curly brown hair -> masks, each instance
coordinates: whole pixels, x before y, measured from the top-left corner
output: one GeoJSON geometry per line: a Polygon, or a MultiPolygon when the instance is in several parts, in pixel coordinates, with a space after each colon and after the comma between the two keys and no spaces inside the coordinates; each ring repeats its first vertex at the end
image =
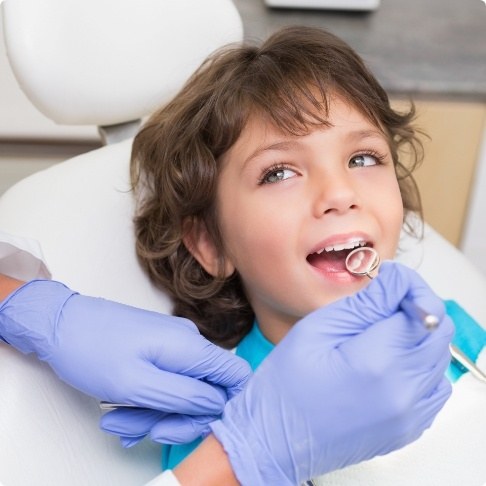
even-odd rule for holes
{"type": "Polygon", "coordinates": [[[173,298],[175,315],[187,317],[196,323],[202,334],[214,342],[226,347],[233,347],[251,328],[254,316],[237,272],[228,278],[224,277],[224,245],[218,225],[215,203],[220,159],[236,142],[251,115],[264,116],[277,127],[292,134],[306,134],[311,127],[326,125],[330,97],[336,93],[357,109],[384,133],[388,140],[396,171],[406,214],[412,211],[421,215],[421,204],[416,185],[411,175],[422,156],[421,144],[412,125],[414,106],[406,113],[398,113],[391,108],[387,94],[351,47],[331,33],[316,28],[288,27],[274,34],[260,46],[248,44],[227,47],[210,56],[194,74],[174,99],[152,115],[135,138],[132,153],[131,177],[138,196],[138,211],[135,219],[137,255],[153,281],[173,298]],[[220,277],[213,277],[206,272],[186,248],[183,239],[191,222],[204,222],[220,255],[220,277]],[[411,156],[406,167],[398,158],[404,147],[409,147],[411,156]]]}

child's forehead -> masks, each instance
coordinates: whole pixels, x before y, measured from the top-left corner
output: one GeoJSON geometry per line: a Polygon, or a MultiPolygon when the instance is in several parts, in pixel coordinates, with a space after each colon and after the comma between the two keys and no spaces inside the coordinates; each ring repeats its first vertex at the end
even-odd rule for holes
{"type": "Polygon", "coordinates": [[[336,134],[342,142],[347,144],[366,140],[384,143],[390,147],[389,139],[384,131],[358,108],[343,99],[336,98],[322,116],[323,122],[319,124],[314,121],[301,125],[299,130],[290,129],[286,125],[281,126],[271,114],[257,110],[250,113],[236,141],[222,157],[223,167],[234,161],[244,161],[253,160],[256,154],[274,153],[278,151],[284,152],[301,149],[317,138],[307,138],[315,132],[336,128],[336,134]]]}
{"type": "Polygon", "coordinates": [[[387,132],[383,126],[357,105],[338,94],[334,93],[326,99],[315,105],[309,110],[294,117],[291,112],[279,109],[273,110],[263,109],[259,106],[250,107],[244,124],[236,142],[245,136],[249,131],[258,132],[262,135],[274,135],[283,137],[304,136],[316,130],[334,126],[338,120],[342,122],[338,117],[345,113],[345,119],[356,121],[357,120],[387,138],[387,132]]]}

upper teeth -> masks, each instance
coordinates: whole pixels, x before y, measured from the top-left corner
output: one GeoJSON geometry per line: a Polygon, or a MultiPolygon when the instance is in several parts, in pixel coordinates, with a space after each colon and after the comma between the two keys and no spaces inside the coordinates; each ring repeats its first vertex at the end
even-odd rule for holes
{"type": "Polygon", "coordinates": [[[365,246],[366,242],[363,240],[354,240],[356,241],[352,241],[345,243],[329,246],[327,246],[321,249],[315,253],[320,254],[324,251],[328,252],[335,251],[340,251],[346,249],[351,249],[362,246],[365,246]]]}

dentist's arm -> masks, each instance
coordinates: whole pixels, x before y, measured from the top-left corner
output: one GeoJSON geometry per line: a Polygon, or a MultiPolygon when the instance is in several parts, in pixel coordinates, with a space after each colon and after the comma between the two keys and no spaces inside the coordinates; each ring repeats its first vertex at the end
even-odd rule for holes
{"type": "MultiPolygon", "coordinates": [[[[47,362],[60,378],[72,386],[101,400],[128,404],[160,411],[157,421],[165,430],[169,429],[188,442],[200,434],[209,421],[220,415],[227,399],[242,389],[250,374],[248,364],[233,354],[214,345],[201,336],[195,325],[188,320],[139,309],[103,299],[79,295],[59,282],[44,280],[36,280],[25,283],[2,277],[2,293],[8,295],[0,304],[0,338],[24,353],[35,353],[39,359],[47,362]]],[[[133,442],[141,439],[133,436],[129,438],[133,442]]]]}
{"type": "MultiPolygon", "coordinates": [[[[313,477],[393,451],[417,439],[431,424],[451,393],[451,386],[443,375],[450,360],[448,348],[453,332],[452,322],[445,314],[443,304],[415,272],[397,264],[384,263],[378,276],[362,292],[318,310],[299,321],[253,375],[244,391],[228,402],[222,419],[210,424],[210,428],[227,453],[232,469],[241,484],[251,486],[274,484],[282,485],[297,485],[313,477]],[[424,309],[438,316],[441,324],[434,332],[427,331],[421,323],[411,320],[399,307],[404,297],[412,299],[424,309]]],[[[201,471],[191,465],[204,465],[204,450],[197,450],[174,471],[183,486],[229,484],[224,482],[205,482],[200,479],[201,471]]]]}
{"type": "MultiPolygon", "coordinates": [[[[0,273],[0,302],[4,300],[8,295],[21,286],[24,282],[7,276],[0,273]]],[[[1,336],[1,331],[0,334],[1,336]]]]}
{"type": "MultiPolygon", "coordinates": [[[[418,438],[430,425],[450,394],[450,386],[442,375],[449,361],[448,345],[452,335],[452,325],[445,316],[441,302],[415,273],[398,265],[384,263],[380,274],[366,289],[354,296],[318,310],[300,321],[268,357],[241,393],[227,403],[223,418],[210,424],[213,434],[174,471],[182,486],[228,485],[238,480],[242,485],[297,484],[306,479],[395,450],[418,438]],[[441,322],[435,333],[427,333],[420,323],[412,322],[399,308],[404,296],[415,300],[426,310],[439,316],[441,322]]],[[[93,353],[100,359],[106,359],[92,346],[93,334],[97,340],[112,327],[103,321],[119,321],[125,333],[124,316],[129,315],[129,320],[138,314],[137,310],[97,299],[83,298],[58,283],[52,286],[35,282],[18,289],[0,305],[0,335],[26,352],[32,349],[57,369],[60,375],[85,383],[72,369],[73,363],[79,362],[78,347],[85,348],[85,358],[93,353]],[[37,314],[36,310],[42,311],[41,322],[57,309],[55,324],[41,324],[32,336],[21,323],[26,316],[29,323],[37,314]],[[76,322],[78,314],[90,331],[85,335],[76,322]],[[48,300],[40,289],[43,285],[55,293],[48,300]],[[59,349],[54,335],[62,338],[64,349],[59,349]],[[90,317],[98,324],[92,327],[90,317]],[[68,333],[70,323],[75,330],[68,333]]],[[[147,313],[148,321],[156,320],[146,330],[158,335],[156,329],[167,327],[169,334],[182,330],[191,336],[190,343],[197,352],[195,357],[180,357],[181,351],[170,352],[171,346],[152,348],[148,367],[171,363],[169,376],[188,370],[188,360],[200,364],[198,375],[220,381],[231,396],[242,386],[248,374],[235,372],[240,367],[224,354],[208,360],[203,357],[214,348],[202,338],[194,338],[195,330],[188,324],[171,326],[172,319],[165,320],[147,313]]],[[[164,424],[163,417],[158,417],[157,423],[131,431],[133,438],[150,433],[152,425],[158,429],[156,436],[162,443],[183,432],[171,430],[172,419],[164,424]]],[[[123,366],[125,338],[108,348],[118,366],[123,366]],[[121,345],[122,354],[118,356],[116,348],[121,345]]],[[[128,393],[115,389],[133,403],[141,403],[139,392],[128,382],[128,393]]],[[[206,423],[197,421],[200,416],[184,412],[182,423],[187,425],[194,417],[199,431],[207,431],[206,423]]],[[[178,484],[174,478],[167,477],[155,479],[157,485],[178,484]]],[[[213,402],[208,396],[195,408],[199,412],[213,402]]],[[[103,377],[96,385],[98,391],[107,391],[103,377]]],[[[159,410],[165,396],[159,394],[155,400],[159,410]]],[[[190,377],[191,386],[180,388],[190,392],[197,379],[190,377]]],[[[181,410],[177,398],[171,406],[174,412],[181,410]]],[[[140,360],[131,355],[128,361],[138,365],[140,360]]],[[[147,375],[147,368],[143,366],[136,371],[147,375]]],[[[120,435],[127,435],[123,424],[120,435]]]]}
{"type": "MultiPolygon", "coordinates": [[[[397,264],[384,263],[377,278],[365,289],[356,295],[320,309],[301,320],[267,358],[241,393],[227,403],[222,419],[209,424],[213,433],[173,471],[182,486],[225,486],[235,484],[254,486],[273,484],[284,485],[297,485],[308,479],[396,450],[417,439],[430,425],[450,395],[451,387],[443,375],[450,359],[448,348],[453,332],[452,322],[444,313],[443,304],[416,273],[397,264]],[[413,300],[423,308],[439,317],[439,327],[432,333],[401,311],[400,303],[406,297],[413,300]]],[[[166,476],[155,479],[149,486],[178,484],[166,476]]]]}
{"type": "MultiPolygon", "coordinates": [[[[184,350],[187,355],[187,365],[198,365],[197,358],[205,363],[200,363],[200,373],[203,377],[212,375],[223,387],[228,387],[228,392],[230,396],[239,391],[249,376],[249,370],[247,364],[230,353],[222,352],[207,341],[196,339],[197,348],[184,350]],[[216,357],[212,357],[212,352],[217,349],[216,357]],[[215,368],[219,377],[214,377],[215,368]],[[196,352],[196,356],[192,356],[192,352],[196,352]]],[[[219,484],[227,486],[238,485],[227,456],[221,445],[215,438],[210,435],[201,447],[197,456],[188,462],[189,467],[196,467],[200,472],[200,478],[204,478],[207,484],[219,484]]],[[[25,282],[0,274],[0,335],[2,339],[9,334],[7,330],[6,315],[1,313],[7,304],[3,301],[13,293],[25,285],[25,282]]],[[[208,420],[213,420],[216,416],[204,416],[196,418],[192,421],[190,415],[183,417],[183,426],[179,428],[178,433],[182,439],[187,435],[185,440],[189,441],[198,436],[208,420]]],[[[134,358],[138,351],[142,354],[145,349],[134,345],[133,352],[120,361],[115,353],[108,353],[107,360],[113,359],[110,370],[117,375],[127,367],[138,365],[138,358],[134,358]]],[[[211,386],[205,385],[202,396],[196,400],[211,403],[215,396],[219,405],[215,404],[207,411],[218,415],[226,398],[224,393],[219,392],[215,393],[211,386]]],[[[79,355],[70,363],[68,357],[68,368],[84,367],[86,363],[99,358],[96,354],[91,354],[93,350],[90,346],[83,358],[79,355]]],[[[180,484],[169,471],[165,476],[154,479],[151,485],[156,486],[172,486],[180,484]]],[[[137,393],[142,394],[142,390],[122,390],[118,390],[118,398],[125,402],[132,400],[137,393]]],[[[172,414],[171,427],[162,419],[163,413],[157,421],[158,425],[164,428],[165,434],[171,434],[168,430],[173,426],[177,429],[177,422],[172,414]]],[[[141,316],[131,324],[133,334],[143,332],[143,325],[138,321],[144,317],[140,310],[141,316]]],[[[19,308],[15,310],[15,302],[10,302],[9,314],[14,310],[14,314],[22,315],[24,311],[19,308]]],[[[188,385],[194,385],[195,380],[181,374],[180,380],[188,380],[188,385]]],[[[32,289],[26,286],[27,293],[21,298],[30,299],[30,293],[32,289]]],[[[182,413],[181,409],[177,407],[169,410],[175,414],[182,413]]],[[[180,337],[184,338],[187,328],[182,326],[180,333],[180,337]]],[[[106,315],[95,316],[97,322],[110,316],[106,315]]],[[[24,350],[29,338],[27,334],[21,338],[27,342],[21,346],[24,350]]],[[[52,286],[48,281],[42,281],[36,285],[52,286]]],[[[113,329],[112,341],[117,338],[118,330],[113,329]]],[[[141,373],[150,373],[150,378],[156,378],[148,368],[141,373]]],[[[166,362],[166,366],[171,369],[177,364],[166,362]]],[[[106,390],[106,384],[92,384],[101,388],[106,390]]],[[[181,389],[181,394],[178,398],[182,400],[186,398],[181,389]]],[[[91,380],[98,380],[98,374],[93,374],[91,380]]],[[[200,403],[199,407],[208,407],[207,403],[200,403]]],[[[130,422],[130,414],[123,420],[130,422]]],[[[108,303],[118,309],[118,304],[108,303]]],[[[29,323],[35,327],[35,319],[29,323]]],[[[52,283],[55,287],[59,288],[57,283],[52,283]]],[[[185,482],[184,472],[181,479],[185,482]]],[[[139,426],[136,421],[132,426],[139,426]]],[[[85,304],[89,306],[91,299],[85,304]]],[[[96,340],[96,332],[92,339],[96,340]]],[[[175,377],[171,373],[166,376],[175,377]]],[[[145,435],[140,431],[141,438],[145,435]]],[[[108,399],[102,392],[102,397],[108,399]]],[[[163,404],[162,397],[159,406],[163,404]]],[[[169,406],[166,400],[164,406],[169,406]]],[[[73,380],[77,381],[76,374],[73,380]]],[[[69,383],[74,386],[78,383],[69,383]]],[[[198,406],[194,402],[193,407],[198,406]]]]}

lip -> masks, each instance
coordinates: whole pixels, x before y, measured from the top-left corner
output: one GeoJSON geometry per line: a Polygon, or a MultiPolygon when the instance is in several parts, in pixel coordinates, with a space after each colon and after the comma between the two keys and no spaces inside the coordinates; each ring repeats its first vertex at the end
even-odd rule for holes
{"type": "Polygon", "coordinates": [[[362,241],[366,242],[366,246],[373,247],[373,241],[371,237],[366,233],[362,232],[351,232],[353,233],[339,234],[333,235],[321,241],[312,247],[310,251],[307,256],[318,252],[324,248],[332,246],[336,246],[346,244],[353,242],[362,241]]]}

